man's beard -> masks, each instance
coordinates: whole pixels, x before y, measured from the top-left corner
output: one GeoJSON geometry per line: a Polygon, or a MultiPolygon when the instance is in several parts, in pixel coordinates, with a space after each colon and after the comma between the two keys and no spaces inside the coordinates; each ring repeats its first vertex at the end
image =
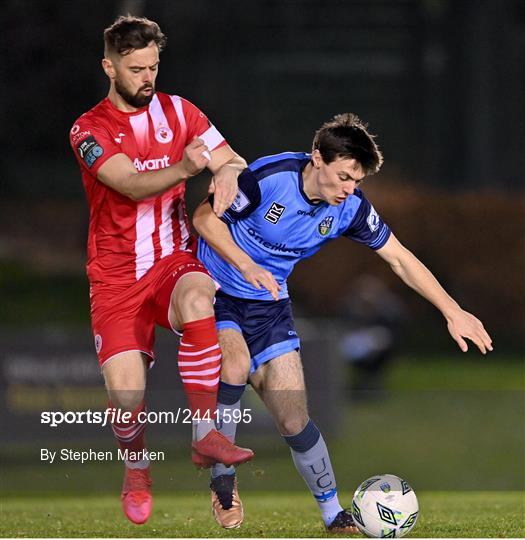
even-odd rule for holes
{"type": "Polygon", "coordinates": [[[153,84],[146,84],[139,89],[136,94],[132,94],[128,91],[124,85],[122,85],[118,79],[115,79],[115,90],[127,103],[133,107],[137,108],[141,108],[149,104],[151,101],[155,92],[155,88],[153,84]],[[142,94],[141,95],[141,91],[150,88],[152,89],[152,93],[148,95],[142,94]]]}

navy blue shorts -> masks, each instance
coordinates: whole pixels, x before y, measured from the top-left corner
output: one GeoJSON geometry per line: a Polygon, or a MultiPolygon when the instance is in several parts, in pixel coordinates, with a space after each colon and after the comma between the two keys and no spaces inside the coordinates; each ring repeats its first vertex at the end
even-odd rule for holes
{"type": "Polygon", "coordinates": [[[239,331],[243,336],[247,344],[251,358],[251,373],[255,372],[259,366],[279,356],[294,350],[299,350],[300,342],[294,324],[290,298],[273,301],[248,300],[234,297],[226,294],[219,290],[217,293],[214,307],[218,330],[229,328],[239,331]]]}

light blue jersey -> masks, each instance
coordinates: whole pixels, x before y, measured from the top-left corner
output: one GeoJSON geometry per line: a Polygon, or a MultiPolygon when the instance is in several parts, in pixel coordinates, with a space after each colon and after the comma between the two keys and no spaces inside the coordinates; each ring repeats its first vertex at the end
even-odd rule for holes
{"type": "MultiPolygon", "coordinates": [[[[288,298],[287,279],[297,262],[314,254],[328,241],[343,235],[374,249],[380,249],[390,237],[390,229],[382,220],[359,188],[339,206],[332,206],[325,202],[315,203],[309,200],[303,190],[302,172],[310,160],[310,154],[286,152],[257,159],[239,176],[239,192],[233,204],[225,213],[222,219],[227,224],[234,241],[259,265],[272,273],[281,287],[280,298],[288,298]]],[[[198,256],[225,293],[235,297],[256,300],[272,300],[271,294],[265,289],[259,290],[245,280],[239,271],[220,257],[203,239],[199,238],[198,256]]]]}

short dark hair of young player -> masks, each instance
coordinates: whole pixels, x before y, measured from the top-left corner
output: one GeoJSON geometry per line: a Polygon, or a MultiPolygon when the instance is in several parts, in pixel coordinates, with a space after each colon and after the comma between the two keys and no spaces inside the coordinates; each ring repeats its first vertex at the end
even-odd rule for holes
{"type": "Polygon", "coordinates": [[[157,45],[160,51],[164,48],[167,42],[167,38],[162,32],[158,24],[146,18],[144,18],[129,15],[125,16],[119,16],[111,26],[105,29],[104,34],[105,56],[116,53],[122,56],[129,54],[134,50],[145,48],[152,40],[157,45]]]}
{"type": "Polygon", "coordinates": [[[375,136],[370,134],[367,130],[367,125],[362,123],[356,114],[349,113],[337,114],[333,119],[322,125],[315,135],[312,148],[319,151],[324,162],[328,164],[334,161],[339,157],[344,158],[352,158],[358,161],[367,176],[378,172],[383,162],[383,156],[374,140],[375,136]]]}

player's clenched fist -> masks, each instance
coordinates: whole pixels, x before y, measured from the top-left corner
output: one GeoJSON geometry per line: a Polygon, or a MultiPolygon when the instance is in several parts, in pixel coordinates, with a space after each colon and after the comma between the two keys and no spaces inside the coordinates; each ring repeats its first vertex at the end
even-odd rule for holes
{"type": "Polygon", "coordinates": [[[211,158],[208,147],[207,147],[202,139],[195,137],[186,147],[184,150],[181,162],[187,177],[195,176],[205,168],[209,162],[211,158]]]}

